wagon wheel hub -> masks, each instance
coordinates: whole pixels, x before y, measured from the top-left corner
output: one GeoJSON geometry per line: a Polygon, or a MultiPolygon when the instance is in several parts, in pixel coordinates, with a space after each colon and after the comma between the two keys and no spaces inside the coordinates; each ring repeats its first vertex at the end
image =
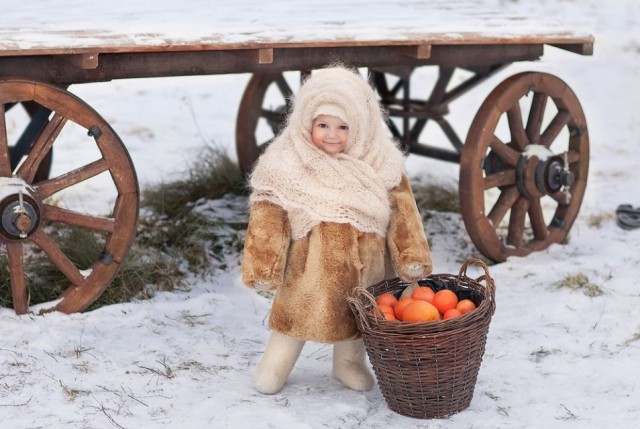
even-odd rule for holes
{"type": "Polygon", "coordinates": [[[570,187],[575,181],[575,174],[566,168],[566,164],[561,157],[558,156],[547,162],[544,175],[546,189],[548,190],[548,193],[553,193],[558,191],[563,187],[570,187]]]}
{"type": "MultiPolygon", "coordinates": [[[[575,181],[575,176],[567,167],[567,165],[562,156],[554,155],[549,151],[543,149],[543,153],[539,151],[531,156],[530,151],[526,151],[520,156],[516,169],[516,183],[519,190],[522,195],[530,199],[538,198],[555,193],[565,188],[569,188],[575,181]]],[[[538,145],[530,145],[529,147],[540,146],[538,145]]]]}
{"type": "Polygon", "coordinates": [[[0,212],[1,216],[0,229],[0,235],[9,240],[19,240],[27,238],[35,231],[39,224],[40,220],[40,211],[38,202],[34,199],[29,190],[31,190],[22,179],[5,179],[0,187],[0,212]]]}

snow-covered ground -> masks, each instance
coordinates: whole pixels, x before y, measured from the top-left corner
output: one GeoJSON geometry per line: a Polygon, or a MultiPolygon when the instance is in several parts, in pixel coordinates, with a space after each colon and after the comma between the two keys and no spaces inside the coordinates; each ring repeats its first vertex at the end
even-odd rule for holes
{"type": "MultiPolygon", "coordinates": [[[[452,122],[465,130],[486,94],[502,79],[523,69],[550,72],[565,80],[578,95],[587,116],[591,141],[591,162],[587,191],[568,243],[489,267],[497,285],[497,305],[471,407],[445,420],[422,420],[403,417],[389,410],[378,388],[364,394],[347,390],[331,377],[331,346],[308,343],[283,392],[270,397],[256,393],[250,378],[265,346],[270,299],[244,287],[239,280],[239,254],[230,258],[228,270],[190,278],[188,291],[160,293],[151,300],[109,306],[84,314],[15,315],[11,309],[0,309],[0,419],[7,428],[147,428],[161,427],[226,428],[632,428],[640,418],[640,292],[636,283],[640,275],[640,230],[626,231],[616,226],[614,212],[619,203],[640,204],[640,162],[638,158],[640,71],[640,3],[634,0],[494,1],[517,13],[543,12],[544,16],[584,22],[596,38],[594,57],[583,57],[548,47],[540,62],[515,64],[452,105],[452,122]],[[596,297],[557,284],[564,279],[582,273],[605,293],[596,297]]],[[[121,136],[135,164],[141,186],[177,178],[202,145],[217,144],[234,156],[233,137],[236,110],[248,75],[121,81],[70,88],[103,115],[121,136]]],[[[456,273],[462,260],[473,253],[459,215],[436,214],[424,225],[433,243],[435,272],[456,273]]],[[[407,163],[410,174],[420,180],[457,183],[458,166],[410,155],[407,163]]],[[[245,216],[233,210],[228,216],[245,216]]]]}

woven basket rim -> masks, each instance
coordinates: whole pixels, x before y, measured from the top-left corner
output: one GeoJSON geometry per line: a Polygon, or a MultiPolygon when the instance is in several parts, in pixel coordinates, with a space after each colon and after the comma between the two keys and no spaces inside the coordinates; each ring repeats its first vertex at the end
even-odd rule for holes
{"type": "Polygon", "coordinates": [[[482,300],[477,308],[460,316],[451,319],[427,322],[403,322],[386,320],[377,312],[371,310],[375,307],[376,290],[384,287],[394,290],[398,293],[411,284],[398,278],[387,279],[365,288],[358,288],[349,299],[349,304],[356,317],[360,319],[359,327],[363,333],[376,330],[389,335],[438,335],[456,330],[467,329],[477,325],[481,320],[492,316],[495,311],[495,285],[484,263],[480,262],[485,270],[485,275],[475,279],[466,276],[466,267],[478,260],[469,260],[463,266],[459,274],[432,274],[425,278],[418,281],[419,284],[433,280],[444,280],[453,284],[458,288],[462,285],[477,294],[482,296],[482,300]],[[479,282],[485,280],[484,285],[479,282]]]}

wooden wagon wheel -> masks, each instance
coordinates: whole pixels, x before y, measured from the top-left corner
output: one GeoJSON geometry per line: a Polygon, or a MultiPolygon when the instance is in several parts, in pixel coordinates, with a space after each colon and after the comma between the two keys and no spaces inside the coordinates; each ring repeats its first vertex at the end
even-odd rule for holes
{"type": "Polygon", "coordinates": [[[549,74],[526,72],[507,79],[494,89],[481,106],[471,125],[461,156],[460,177],[460,196],[463,219],[471,239],[481,252],[495,261],[503,261],[510,255],[522,256],[546,248],[552,244],[564,242],[579,210],[586,186],[589,158],[588,132],[585,117],[576,95],[563,81],[549,74]]]}
{"type": "Polygon", "coordinates": [[[0,81],[0,242],[6,249],[14,308],[20,314],[28,312],[28,261],[32,254],[44,254],[68,281],[68,285],[53,308],[49,309],[68,313],[83,310],[98,298],[114,277],[130,246],[134,236],[137,222],[139,193],[136,176],[130,157],[120,139],[102,117],[73,94],[48,84],[16,79],[0,81]],[[5,105],[33,102],[51,111],[50,119],[18,166],[13,168],[9,160],[9,146],[5,116],[5,105]],[[97,156],[96,160],[50,179],[35,180],[36,174],[46,156],[59,140],[64,127],[65,132],[77,131],[87,145],[95,145],[97,156]],[[55,199],[61,191],[77,186],[103,173],[109,177],[117,194],[110,215],[103,215],[62,208],[55,205],[55,199]],[[103,248],[88,266],[82,267],[76,265],[59,245],[51,228],[55,224],[83,230],[100,237],[103,248]]]}
{"type": "MultiPolygon", "coordinates": [[[[293,87],[282,73],[256,73],[251,78],[245,90],[241,100],[236,125],[236,148],[240,170],[245,176],[250,172],[255,161],[281,129],[289,112],[292,96],[297,88],[293,87]],[[260,136],[260,130],[264,135],[260,136]]],[[[300,82],[310,73],[302,71],[300,75],[300,82]]]]}

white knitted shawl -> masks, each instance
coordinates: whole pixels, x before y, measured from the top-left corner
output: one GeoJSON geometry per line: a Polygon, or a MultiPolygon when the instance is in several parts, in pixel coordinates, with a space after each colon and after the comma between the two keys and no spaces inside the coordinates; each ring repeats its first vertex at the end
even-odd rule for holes
{"type": "Polygon", "coordinates": [[[274,140],[259,159],[250,178],[252,194],[249,202],[269,201],[282,207],[288,213],[293,239],[303,238],[314,227],[322,221],[351,224],[360,231],[376,233],[384,237],[390,217],[389,191],[399,184],[404,168],[404,156],[389,136],[383,120],[383,115],[373,89],[357,72],[341,67],[333,67],[314,72],[304,83],[294,101],[293,108],[285,128],[274,140]],[[311,131],[314,114],[319,106],[328,103],[336,104],[346,111],[349,135],[346,150],[333,156],[316,147],[311,140],[311,131]]]}

